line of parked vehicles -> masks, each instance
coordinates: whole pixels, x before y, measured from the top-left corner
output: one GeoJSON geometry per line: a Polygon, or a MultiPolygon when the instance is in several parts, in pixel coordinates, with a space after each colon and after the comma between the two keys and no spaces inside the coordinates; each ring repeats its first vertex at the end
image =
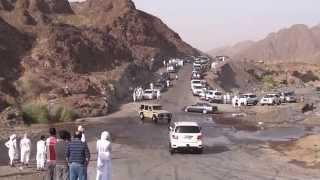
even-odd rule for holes
{"type": "MultiPolygon", "coordinates": [[[[173,116],[171,112],[164,110],[162,106],[158,104],[144,103],[140,105],[138,112],[139,118],[143,123],[148,119],[157,124],[161,122],[164,122],[168,124],[169,136],[169,153],[173,154],[181,150],[192,150],[193,152],[202,153],[203,151],[203,142],[202,140],[203,136],[200,125],[195,122],[177,122],[171,123],[173,116]]],[[[211,113],[217,111],[217,107],[213,107],[208,103],[199,104],[194,105],[185,107],[185,111],[190,112],[192,111],[204,113],[211,113]]],[[[145,99],[150,99],[154,98],[153,92],[150,88],[144,91],[145,99]]],[[[195,76],[201,77],[202,65],[201,68],[197,66],[197,70],[195,76]]],[[[168,73],[177,72],[176,69],[169,65],[167,71],[168,73]]],[[[162,90],[157,83],[154,83],[154,89],[162,90]]]]}

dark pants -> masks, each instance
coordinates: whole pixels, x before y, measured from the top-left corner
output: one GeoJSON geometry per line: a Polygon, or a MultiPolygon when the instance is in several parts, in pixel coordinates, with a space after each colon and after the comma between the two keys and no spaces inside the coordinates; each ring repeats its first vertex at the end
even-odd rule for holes
{"type": "Polygon", "coordinates": [[[51,162],[48,162],[47,166],[48,168],[46,179],[49,180],[54,180],[55,172],[56,164],[51,162]]]}
{"type": "Polygon", "coordinates": [[[71,163],[70,166],[70,180],[85,180],[85,166],[83,164],[75,163],[71,163]]]}
{"type": "Polygon", "coordinates": [[[57,163],[55,171],[55,176],[56,180],[69,180],[70,175],[69,174],[69,166],[67,165],[58,165],[57,163]]]}

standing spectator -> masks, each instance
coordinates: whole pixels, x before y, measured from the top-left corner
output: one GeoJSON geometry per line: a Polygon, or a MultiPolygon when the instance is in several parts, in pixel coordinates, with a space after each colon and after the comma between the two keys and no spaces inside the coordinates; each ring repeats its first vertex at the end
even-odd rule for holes
{"type": "Polygon", "coordinates": [[[86,142],[85,133],[84,135],[85,128],[84,130],[83,126],[79,125],[81,126],[78,126],[78,132],[80,132],[82,134],[81,139],[82,142],[86,142]]]}
{"type": "Polygon", "coordinates": [[[40,139],[37,143],[37,153],[36,157],[37,165],[37,170],[44,170],[46,157],[46,150],[47,152],[46,147],[45,136],[42,135],[40,138],[40,139]]]}
{"type": "Polygon", "coordinates": [[[55,171],[56,161],[56,145],[57,141],[56,136],[56,129],[54,128],[50,128],[49,131],[50,137],[46,140],[47,150],[47,162],[48,172],[47,179],[50,180],[54,180],[55,171]]]}
{"type": "Polygon", "coordinates": [[[12,135],[11,135],[9,139],[5,144],[5,145],[8,149],[8,153],[10,161],[10,164],[9,164],[12,168],[14,165],[14,161],[17,149],[16,135],[14,134],[12,135]]]}
{"type": "Polygon", "coordinates": [[[70,171],[70,180],[86,180],[85,173],[85,171],[90,159],[90,153],[87,144],[81,141],[82,134],[80,132],[76,132],[74,136],[74,139],[67,145],[66,154],[67,160],[69,164],[70,171]]]}
{"type": "Polygon", "coordinates": [[[97,141],[97,150],[98,154],[97,161],[97,173],[96,180],[111,180],[111,174],[112,176],[111,169],[111,140],[109,132],[105,131],[101,133],[101,139],[97,141]]]}
{"type": "Polygon", "coordinates": [[[22,165],[24,165],[28,166],[30,157],[31,149],[31,141],[28,137],[27,134],[24,134],[24,136],[20,141],[20,146],[21,154],[20,158],[22,165]]]}
{"type": "Polygon", "coordinates": [[[69,174],[69,168],[65,152],[66,152],[67,146],[71,139],[71,136],[69,132],[67,131],[60,131],[59,134],[59,139],[57,140],[56,149],[56,165],[55,176],[56,180],[69,180],[70,175],[69,174]]]}

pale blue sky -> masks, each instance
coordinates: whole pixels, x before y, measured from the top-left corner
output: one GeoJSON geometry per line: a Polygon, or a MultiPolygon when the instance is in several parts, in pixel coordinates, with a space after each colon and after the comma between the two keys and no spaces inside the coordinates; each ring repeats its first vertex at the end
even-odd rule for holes
{"type": "Polygon", "coordinates": [[[320,0],[133,0],[138,8],[159,17],[174,30],[181,35],[183,39],[195,47],[205,51],[218,47],[230,45],[243,40],[255,40],[263,38],[269,33],[294,24],[306,24],[310,26],[317,25],[320,21],[320,0]]]}

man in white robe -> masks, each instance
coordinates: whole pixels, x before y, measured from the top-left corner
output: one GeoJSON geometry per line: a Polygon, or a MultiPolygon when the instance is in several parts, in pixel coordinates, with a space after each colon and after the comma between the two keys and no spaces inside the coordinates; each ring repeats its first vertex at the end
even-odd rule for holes
{"type": "Polygon", "coordinates": [[[101,139],[97,141],[97,173],[96,180],[111,180],[112,171],[111,170],[111,140],[109,132],[105,131],[101,133],[101,139]]]}
{"type": "Polygon", "coordinates": [[[31,152],[31,140],[28,138],[27,134],[24,134],[24,137],[21,139],[20,144],[21,155],[20,159],[23,166],[24,165],[28,166],[31,152]]]}
{"type": "Polygon", "coordinates": [[[17,153],[17,146],[16,135],[14,134],[12,135],[11,135],[9,139],[5,144],[5,145],[8,149],[8,153],[10,161],[10,163],[9,163],[12,168],[14,166],[14,162],[15,156],[17,153]]]}
{"type": "Polygon", "coordinates": [[[45,136],[41,136],[39,141],[37,143],[37,152],[36,156],[37,166],[37,170],[44,170],[45,166],[46,158],[46,151],[47,153],[46,145],[45,136]]]}

